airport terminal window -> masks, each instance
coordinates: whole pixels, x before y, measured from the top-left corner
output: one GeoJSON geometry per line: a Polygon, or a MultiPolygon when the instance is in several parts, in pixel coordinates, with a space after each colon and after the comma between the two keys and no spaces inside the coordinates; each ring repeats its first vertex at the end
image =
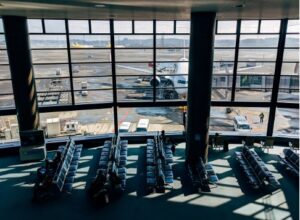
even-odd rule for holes
{"type": "Polygon", "coordinates": [[[274,126],[274,134],[272,135],[281,136],[285,136],[298,137],[299,139],[299,109],[278,108],[277,108],[276,110],[276,114],[274,126]]]}
{"type": "Polygon", "coordinates": [[[59,105],[72,104],[71,97],[70,76],[68,66],[67,37],[66,39],[65,23],[64,20],[42,20],[34,19],[32,20],[28,19],[28,24],[30,36],[30,41],[32,56],[33,67],[34,69],[38,100],[38,105],[41,106],[59,105]],[[40,25],[44,21],[45,30],[40,30],[40,25]]]}
{"type": "Polygon", "coordinates": [[[0,116],[0,144],[10,142],[15,141],[19,139],[19,131],[17,117],[14,115],[10,115],[8,116],[0,116]]]}
{"type": "Polygon", "coordinates": [[[278,97],[277,101],[280,102],[299,103],[299,33],[299,29],[293,27],[299,27],[299,22],[295,22],[295,20],[289,20],[288,25],[287,32],[291,32],[286,35],[284,55],[284,61],[282,65],[278,97]]]}
{"type": "Polygon", "coordinates": [[[211,107],[210,116],[210,132],[218,132],[222,134],[226,134],[231,135],[231,134],[248,135],[266,135],[269,113],[269,109],[261,107],[211,107]]]}
{"type": "Polygon", "coordinates": [[[113,111],[111,107],[106,109],[88,110],[78,111],[56,112],[40,113],[40,127],[45,131],[46,137],[57,137],[79,135],[92,135],[112,133],[114,132],[114,126],[113,111]]]}
{"type": "Polygon", "coordinates": [[[186,21],[164,21],[156,21],[156,64],[155,68],[156,74],[156,98],[158,101],[163,100],[187,100],[188,69],[189,49],[190,40],[189,29],[190,28],[186,26],[190,23],[186,21]],[[179,26],[177,26],[177,22],[179,22],[179,26]],[[174,25],[177,27],[174,30],[174,25]]]}
{"type": "Polygon", "coordinates": [[[118,108],[119,130],[121,132],[135,132],[144,131],[144,132],[148,131],[149,132],[165,130],[166,131],[182,131],[184,130],[182,118],[182,109],[179,107],[150,107],[146,108],[118,108]]]}
{"type": "Polygon", "coordinates": [[[14,98],[13,93],[11,78],[10,70],[9,65],[7,53],[6,46],[4,31],[2,19],[0,19],[0,109],[8,109],[15,108],[14,98]]]}

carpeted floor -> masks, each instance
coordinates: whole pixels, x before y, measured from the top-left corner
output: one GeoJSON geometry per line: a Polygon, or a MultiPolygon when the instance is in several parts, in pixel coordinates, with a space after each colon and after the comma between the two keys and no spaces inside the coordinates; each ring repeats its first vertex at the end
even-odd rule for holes
{"type": "Polygon", "coordinates": [[[209,152],[209,160],[213,165],[220,180],[217,188],[212,188],[212,192],[200,194],[192,191],[189,180],[185,175],[184,164],[184,143],[178,145],[175,156],[174,175],[175,181],[173,189],[163,194],[154,194],[146,195],[144,190],[145,184],[145,171],[144,167],[145,157],[145,145],[129,145],[128,152],[128,160],[127,191],[121,198],[104,207],[90,202],[86,195],[86,189],[95,173],[100,154],[100,148],[89,148],[83,150],[72,194],[63,194],[60,198],[39,204],[32,203],[33,184],[36,177],[36,170],[41,163],[20,163],[18,156],[6,156],[0,157],[0,220],[37,219],[46,220],[51,219],[55,220],[64,219],[119,219],[123,220],[136,219],[150,220],[170,219],[174,220],[181,219],[205,219],[209,220],[218,219],[295,219],[299,219],[299,185],[298,181],[289,176],[277,161],[277,155],[283,148],[276,147],[268,154],[259,149],[257,151],[269,168],[278,179],[281,185],[279,190],[254,190],[249,188],[233,156],[234,151],[238,150],[240,146],[230,145],[230,151],[226,153],[213,151],[209,152]]]}

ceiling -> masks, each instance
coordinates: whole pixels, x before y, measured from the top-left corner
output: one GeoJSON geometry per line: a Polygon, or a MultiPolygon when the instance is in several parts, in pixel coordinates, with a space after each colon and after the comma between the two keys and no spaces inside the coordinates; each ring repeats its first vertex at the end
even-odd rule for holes
{"type": "Polygon", "coordinates": [[[119,19],[190,19],[191,12],[213,11],[217,12],[217,19],[255,19],[259,18],[264,19],[295,18],[299,18],[299,0],[108,0],[28,0],[24,1],[16,0],[0,0],[0,16],[5,15],[16,15],[25,16],[31,18],[55,18],[88,19],[106,19],[110,18],[119,19]]]}

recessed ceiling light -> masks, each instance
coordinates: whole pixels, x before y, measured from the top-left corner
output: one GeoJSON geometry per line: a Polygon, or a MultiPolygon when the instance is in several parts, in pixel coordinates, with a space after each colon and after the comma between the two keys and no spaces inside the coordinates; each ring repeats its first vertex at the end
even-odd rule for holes
{"type": "Polygon", "coordinates": [[[95,7],[99,8],[103,8],[107,6],[103,4],[96,4],[95,7]]]}

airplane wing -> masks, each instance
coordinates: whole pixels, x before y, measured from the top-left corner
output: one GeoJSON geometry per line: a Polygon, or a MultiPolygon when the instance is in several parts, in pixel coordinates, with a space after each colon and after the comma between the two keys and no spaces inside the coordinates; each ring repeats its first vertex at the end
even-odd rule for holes
{"type": "Polygon", "coordinates": [[[116,65],[119,67],[127,69],[136,71],[150,74],[153,74],[153,71],[150,71],[145,69],[132,67],[123,65],[116,65]]]}

